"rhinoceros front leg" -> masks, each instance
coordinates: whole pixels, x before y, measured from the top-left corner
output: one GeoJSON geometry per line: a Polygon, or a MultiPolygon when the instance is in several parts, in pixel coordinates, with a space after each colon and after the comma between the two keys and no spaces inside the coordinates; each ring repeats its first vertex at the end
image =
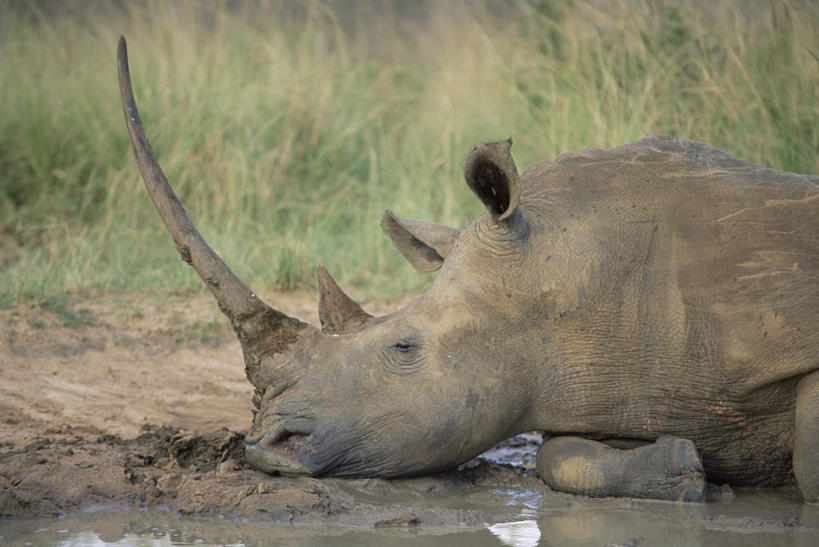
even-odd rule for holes
{"type": "Polygon", "coordinates": [[[819,371],[806,375],[799,383],[797,389],[793,465],[794,473],[805,500],[814,503],[819,503],[819,371]]]}
{"type": "Polygon", "coordinates": [[[573,436],[559,436],[547,440],[540,448],[537,458],[537,472],[546,484],[555,490],[576,494],[600,497],[626,497],[698,502],[703,500],[706,484],[705,473],[694,444],[689,440],[668,436],[662,437],[653,443],[630,449],[614,448],[603,443],[573,436]]]}

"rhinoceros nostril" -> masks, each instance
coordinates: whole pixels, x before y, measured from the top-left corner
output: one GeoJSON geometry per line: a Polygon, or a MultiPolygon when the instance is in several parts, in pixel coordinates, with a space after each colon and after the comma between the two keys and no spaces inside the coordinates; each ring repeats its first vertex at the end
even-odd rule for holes
{"type": "Polygon", "coordinates": [[[279,439],[275,442],[284,444],[285,443],[290,439],[295,436],[303,436],[302,434],[290,431],[284,431],[279,438],[279,439]]]}
{"type": "Polygon", "coordinates": [[[305,437],[311,435],[312,429],[304,426],[296,421],[293,423],[287,422],[278,424],[269,430],[260,437],[256,435],[252,444],[260,444],[261,446],[269,448],[277,444],[283,444],[294,438],[305,437]]]}

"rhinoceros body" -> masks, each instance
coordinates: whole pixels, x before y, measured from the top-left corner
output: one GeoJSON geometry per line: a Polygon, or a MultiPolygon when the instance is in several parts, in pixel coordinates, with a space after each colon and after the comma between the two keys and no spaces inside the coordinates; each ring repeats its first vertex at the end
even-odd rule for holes
{"type": "Polygon", "coordinates": [[[667,434],[694,440],[710,479],[735,484],[780,484],[791,474],[796,385],[804,375],[819,368],[819,179],[762,168],[736,159],[710,146],[672,137],[654,136],[611,150],[589,150],[531,166],[522,173],[521,207],[532,228],[520,288],[526,294],[514,303],[531,318],[526,357],[539,362],[546,407],[559,391],[561,404],[534,426],[556,433],[574,433],[602,437],[652,440],[667,434]]]}
{"type": "Polygon", "coordinates": [[[270,308],[238,280],[201,238],[167,183],[146,141],[131,90],[123,39],[119,51],[120,82],[126,121],[146,186],[181,253],[206,282],[243,343],[248,377],[256,388],[256,414],[247,442],[247,461],[269,472],[394,477],[434,471],[457,465],[512,434],[537,429],[551,433],[538,456],[538,472],[550,486],[574,493],[701,500],[706,479],[740,485],[778,485],[796,479],[807,500],[819,498],[819,177],[785,173],[748,164],[705,144],[657,135],[611,150],[592,149],[534,164],[518,175],[508,141],[475,146],[464,163],[467,184],[486,206],[486,213],[462,230],[385,214],[381,225],[405,257],[418,270],[440,270],[432,286],[412,304],[385,317],[371,317],[341,291],[323,268],[319,268],[321,331],[270,308]]]}
{"type": "MultiPolygon", "coordinates": [[[[574,433],[602,437],[652,440],[668,434],[693,440],[710,479],[735,484],[781,484],[792,472],[795,397],[798,380],[819,367],[819,179],[764,169],[736,159],[709,146],[681,139],[655,136],[612,150],[591,150],[535,165],[523,172],[521,206],[541,237],[533,246],[531,269],[539,273],[531,287],[529,313],[537,325],[530,348],[550,359],[541,363],[547,380],[558,369],[563,403],[551,419],[545,416],[540,427],[556,433],[574,433]]],[[[550,385],[547,397],[555,397],[550,385]]]]}

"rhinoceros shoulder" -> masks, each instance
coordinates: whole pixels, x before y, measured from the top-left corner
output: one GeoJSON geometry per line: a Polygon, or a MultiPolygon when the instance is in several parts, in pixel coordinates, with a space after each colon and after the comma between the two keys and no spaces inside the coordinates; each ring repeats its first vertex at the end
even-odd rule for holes
{"type": "Polygon", "coordinates": [[[743,394],[768,383],[815,369],[819,342],[819,326],[815,311],[819,306],[819,176],[784,172],[752,164],[706,144],[668,136],[652,136],[612,149],[589,149],[531,166],[521,174],[527,217],[543,229],[542,255],[555,261],[554,241],[575,253],[572,269],[614,280],[617,287],[642,287],[645,302],[658,307],[651,317],[680,318],[672,329],[686,339],[684,362],[699,362],[719,368],[743,394]]]}

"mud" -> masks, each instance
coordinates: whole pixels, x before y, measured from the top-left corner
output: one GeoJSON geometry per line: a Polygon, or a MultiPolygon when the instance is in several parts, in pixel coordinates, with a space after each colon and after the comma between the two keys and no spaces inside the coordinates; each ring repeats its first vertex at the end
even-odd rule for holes
{"type": "Polygon", "coordinates": [[[524,469],[475,461],[468,467],[438,476],[398,481],[370,479],[351,480],[272,476],[250,469],[243,460],[243,434],[226,428],[204,433],[190,433],[174,427],[145,425],[141,434],[131,440],[65,426],[46,430],[46,434],[20,448],[5,451],[0,458],[0,474],[3,478],[0,511],[3,516],[59,516],[93,508],[162,508],[185,514],[238,516],[252,519],[296,523],[336,523],[388,528],[419,526],[472,525],[514,517],[515,511],[493,510],[491,504],[484,509],[469,496],[480,496],[492,489],[527,489],[534,493],[540,489],[537,479],[524,469]],[[465,501],[465,505],[446,506],[449,499],[465,501]],[[428,503],[437,498],[442,502],[431,508],[428,503]]]}
{"type": "MultiPolygon", "coordinates": [[[[475,523],[503,519],[512,513],[500,510],[496,516],[459,506],[429,508],[428,499],[462,489],[515,487],[539,489],[539,481],[525,468],[473,462],[458,472],[406,481],[347,480],[275,477],[252,470],[244,463],[242,438],[251,420],[251,387],[245,379],[240,347],[208,296],[197,292],[148,295],[81,295],[73,299],[0,310],[1,341],[0,360],[0,517],[60,516],[97,507],[124,508],[167,508],[183,514],[222,515],[290,522],[339,522],[386,528],[475,523]]],[[[291,293],[267,296],[287,313],[315,322],[315,295],[291,293]]]]}
{"type": "MultiPolygon", "coordinates": [[[[251,388],[245,379],[239,345],[208,297],[198,292],[145,295],[80,295],[70,300],[0,309],[0,543],[56,541],[72,532],[75,539],[90,531],[104,541],[114,541],[125,532],[154,534],[156,530],[209,539],[212,543],[261,543],[278,536],[286,543],[310,536],[312,543],[362,543],[362,528],[374,543],[436,542],[446,534],[448,544],[562,544],[561,540],[584,544],[640,544],[647,538],[665,537],[663,544],[674,544],[678,537],[719,538],[719,545],[731,544],[727,537],[754,535],[769,544],[806,545],[819,542],[819,507],[803,505],[795,491],[739,492],[712,486],[708,505],[676,504],[578,498],[550,491],[534,475],[531,461],[540,436],[520,437],[491,453],[445,474],[402,480],[273,477],[248,468],[243,459],[243,435],[251,420],[251,388]],[[223,519],[216,529],[202,515],[223,519]]],[[[264,295],[287,313],[315,323],[315,297],[309,294],[264,295]]],[[[368,308],[380,313],[387,310],[371,303],[368,308]]]]}

